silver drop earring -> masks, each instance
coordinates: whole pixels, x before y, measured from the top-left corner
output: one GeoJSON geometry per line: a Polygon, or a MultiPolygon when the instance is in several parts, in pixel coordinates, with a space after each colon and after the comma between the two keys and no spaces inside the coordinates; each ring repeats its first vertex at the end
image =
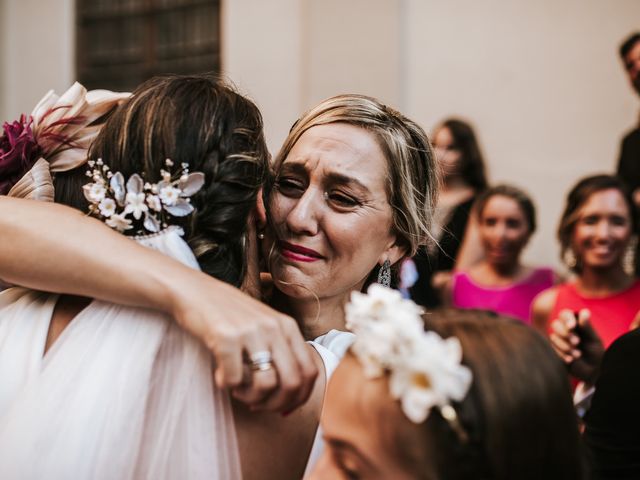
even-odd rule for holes
{"type": "Polygon", "coordinates": [[[387,259],[380,268],[378,275],[377,283],[383,285],[381,286],[390,287],[391,282],[391,278],[390,261],[387,259]]]}

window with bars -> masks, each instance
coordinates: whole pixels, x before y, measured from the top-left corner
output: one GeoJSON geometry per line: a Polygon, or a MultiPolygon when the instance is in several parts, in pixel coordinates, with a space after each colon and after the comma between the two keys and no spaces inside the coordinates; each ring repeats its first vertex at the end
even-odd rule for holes
{"type": "Polygon", "coordinates": [[[220,68],[220,0],[77,0],[77,49],[76,63],[78,80],[89,89],[104,88],[119,91],[130,91],[143,81],[159,73],[184,73],[218,72],[220,68]]]}

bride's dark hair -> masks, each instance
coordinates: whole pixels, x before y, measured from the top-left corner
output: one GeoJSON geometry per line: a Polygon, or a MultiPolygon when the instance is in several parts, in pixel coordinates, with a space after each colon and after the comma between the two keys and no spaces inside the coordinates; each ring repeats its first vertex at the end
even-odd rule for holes
{"type": "MultiPolygon", "coordinates": [[[[183,218],[173,218],[172,223],[181,226],[185,232],[185,238],[206,273],[237,286],[243,281],[245,266],[245,237],[249,215],[254,207],[267,170],[268,152],[264,139],[262,117],[257,107],[251,101],[237,93],[214,75],[197,75],[187,76],[170,75],[156,77],[144,83],[135,90],[131,98],[118,107],[107,121],[90,150],[89,158],[102,158],[113,172],[120,171],[127,178],[134,173],[140,173],[146,181],[153,183],[161,179],[160,172],[169,157],[177,167],[184,162],[192,173],[198,171],[205,173],[205,186],[191,198],[195,213],[183,218]]],[[[85,176],[86,165],[74,171],[58,175],[55,180],[56,201],[87,211],[88,207],[80,186],[91,180],[85,176]]]]}

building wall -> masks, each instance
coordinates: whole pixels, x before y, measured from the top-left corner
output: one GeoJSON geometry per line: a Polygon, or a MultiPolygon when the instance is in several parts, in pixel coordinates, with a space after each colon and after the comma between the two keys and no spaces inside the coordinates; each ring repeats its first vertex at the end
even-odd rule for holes
{"type": "Polygon", "coordinates": [[[8,33],[6,29],[7,20],[5,0],[0,0],[0,124],[5,118],[9,118],[5,114],[7,92],[5,86],[6,69],[5,68],[5,51],[8,45],[8,33]]]}
{"type": "MultiPolygon", "coordinates": [[[[597,171],[613,171],[620,135],[637,121],[638,101],[627,83],[616,50],[621,39],[639,25],[640,1],[564,0],[514,1],[494,0],[321,0],[223,0],[223,69],[241,91],[252,97],[263,111],[269,148],[275,153],[298,114],[327,96],[350,91],[374,95],[403,111],[431,131],[440,120],[453,114],[468,119],[476,126],[493,181],[509,181],[530,190],[539,207],[540,227],[526,255],[531,262],[557,263],[557,247],[554,233],[566,191],[580,176],[597,171]]],[[[0,118],[11,119],[31,110],[39,98],[52,88],[63,92],[74,80],[74,0],[0,0],[0,118]]]]}
{"type": "Polygon", "coordinates": [[[70,86],[74,79],[74,0],[0,0],[2,4],[2,19],[3,33],[1,38],[3,55],[0,57],[2,81],[0,85],[0,106],[3,119],[14,119],[21,113],[29,113],[39,99],[51,89],[61,92],[70,86]]]}

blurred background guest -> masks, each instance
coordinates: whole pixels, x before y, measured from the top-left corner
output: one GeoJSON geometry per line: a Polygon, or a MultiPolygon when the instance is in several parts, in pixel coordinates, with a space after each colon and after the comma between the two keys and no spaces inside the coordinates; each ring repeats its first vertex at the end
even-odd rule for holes
{"type": "Polygon", "coordinates": [[[457,119],[446,119],[435,131],[432,139],[442,178],[442,187],[435,212],[432,231],[432,242],[430,246],[421,249],[413,259],[419,278],[410,290],[411,296],[417,303],[430,307],[435,307],[441,304],[438,288],[445,282],[454,266],[463,240],[474,201],[487,187],[485,163],[473,128],[467,122],[457,119]],[[439,276],[440,271],[445,274],[439,276]]]}
{"type": "Polygon", "coordinates": [[[524,191],[509,185],[500,185],[488,189],[479,198],[474,209],[477,219],[480,242],[483,250],[483,259],[469,269],[457,271],[443,291],[444,301],[458,308],[477,308],[489,310],[519,319],[529,325],[531,304],[536,295],[555,284],[555,274],[551,268],[525,266],[521,260],[521,254],[536,229],[536,217],[534,203],[524,191]]]}
{"type": "MultiPolygon", "coordinates": [[[[636,231],[634,205],[621,180],[611,175],[598,175],[581,179],[569,193],[558,231],[562,258],[576,275],[575,279],[552,288],[540,294],[533,303],[533,319],[535,326],[545,333],[551,324],[556,320],[563,322],[559,317],[562,311],[577,312],[584,311],[590,318],[591,325],[606,347],[618,337],[628,331],[640,307],[640,282],[629,273],[633,270],[633,250],[631,240],[636,231]]],[[[577,342],[580,331],[563,331],[565,343],[577,342]]],[[[554,327],[554,336],[559,334],[554,327]]]]}
{"type": "MultiPolygon", "coordinates": [[[[637,124],[622,140],[618,162],[617,171],[618,176],[626,183],[632,193],[632,198],[636,206],[640,206],[640,128],[637,124]]],[[[635,32],[627,37],[620,47],[619,53],[624,65],[629,81],[632,87],[636,93],[640,94],[640,32],[635,32]]],[[[635,270],[635,274],[640,273],[640,257],[636,249],[635,270]]]]}

